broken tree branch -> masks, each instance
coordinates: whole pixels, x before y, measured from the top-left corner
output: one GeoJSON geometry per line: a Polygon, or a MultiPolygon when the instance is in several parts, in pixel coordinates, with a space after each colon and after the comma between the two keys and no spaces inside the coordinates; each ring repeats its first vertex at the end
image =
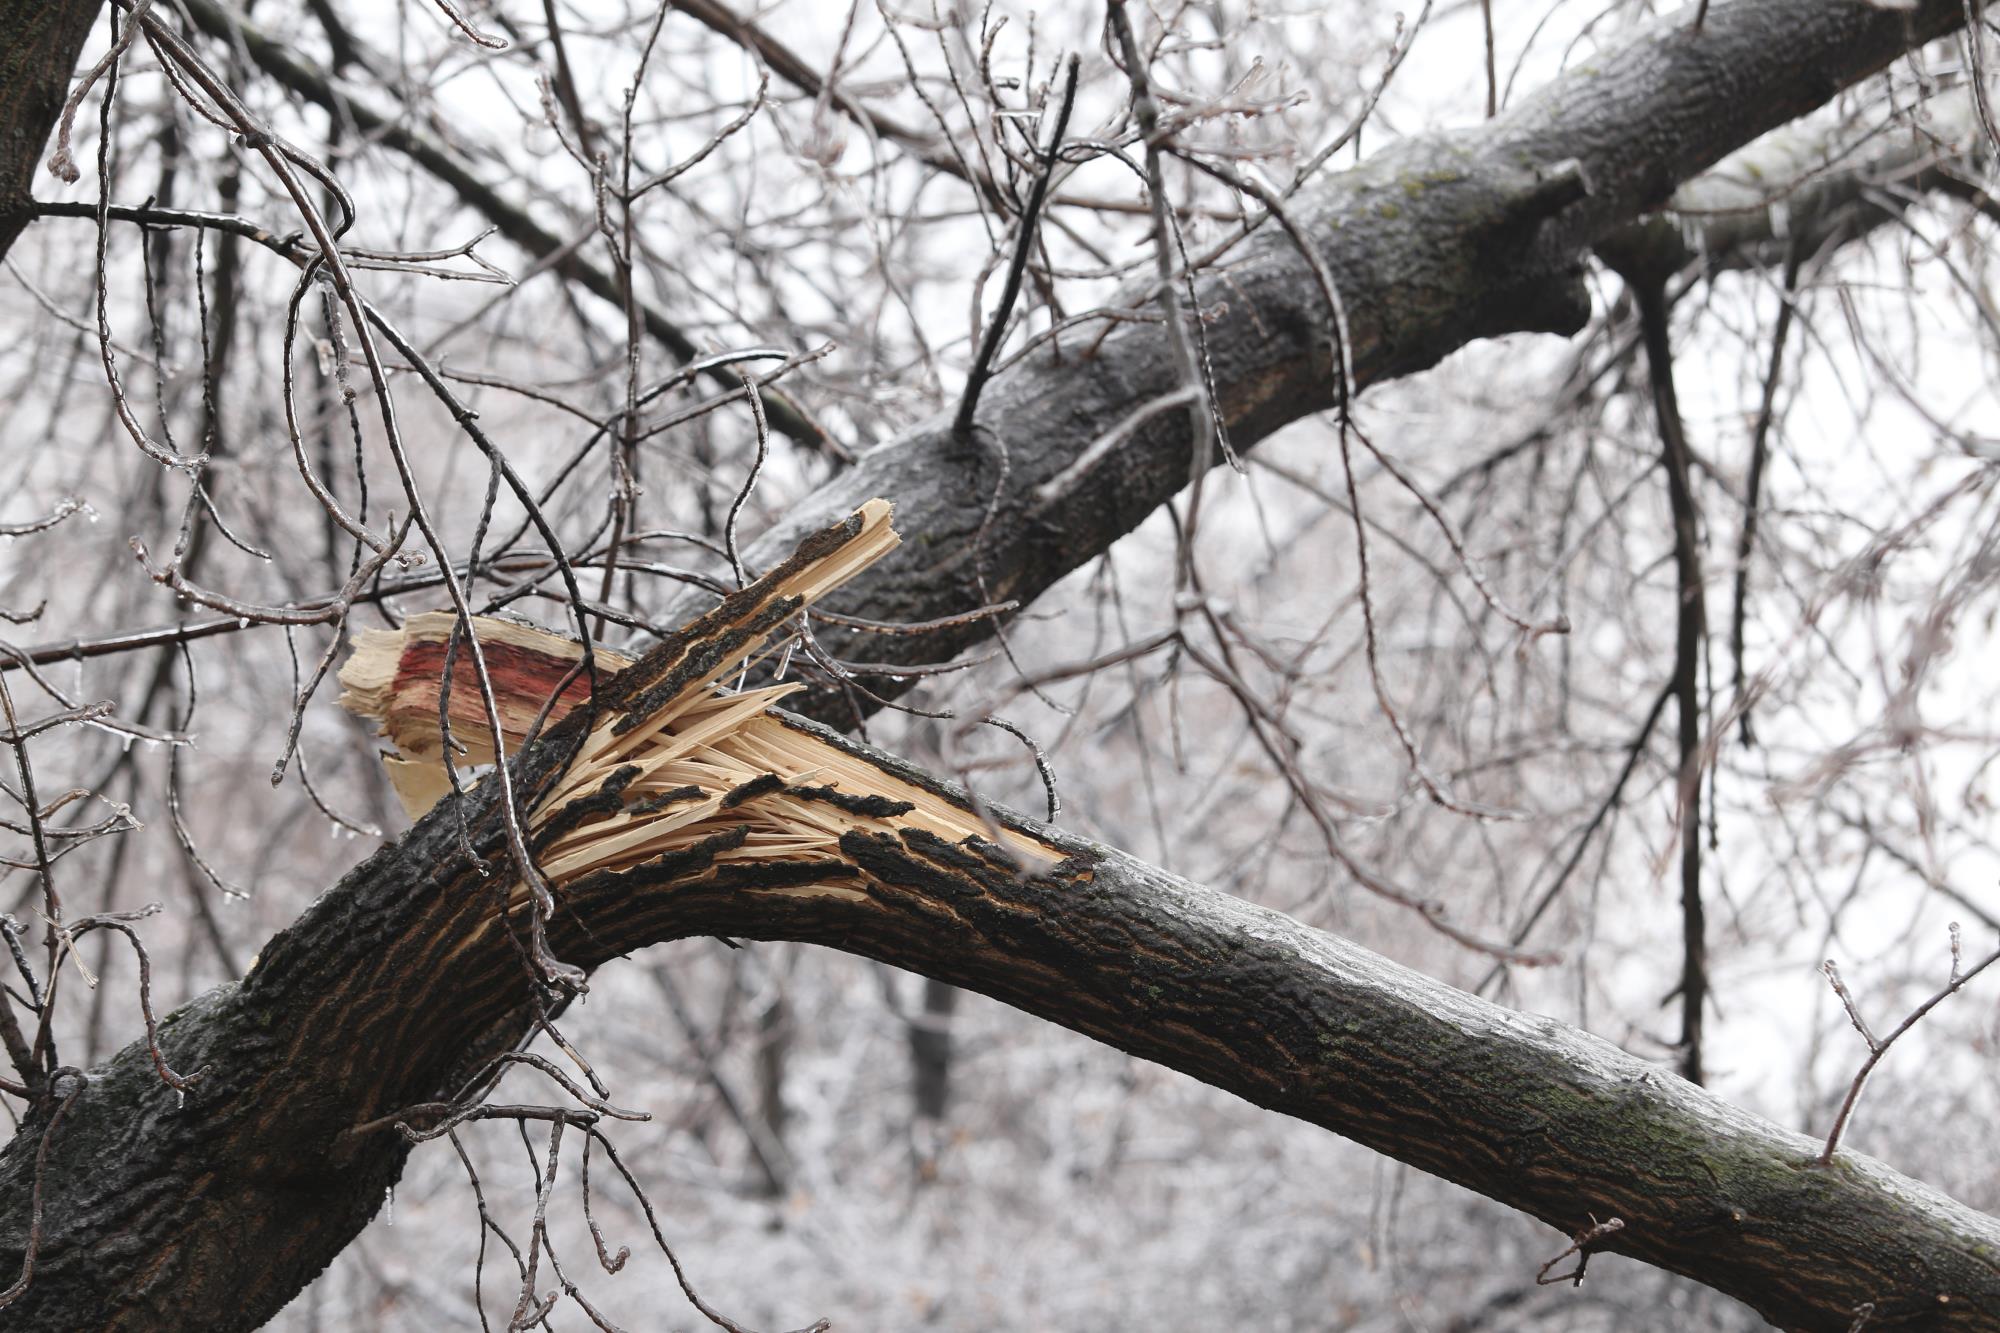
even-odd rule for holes
{"type": "MultiPolygon", "coordinates": [[[[1821,1168],[1816,1143],[1721,1102],[1670,1073],[1557,1021],[1505,1011],[1272,911],[1193,884],[1111,849],[987,806],[999,843],[963,791],[817,725],[709,688],[820,592],[825,560],[880,555],[881,526],[862,512],[622,671],[514,762],[539,849],[562,903],[547,925],[551,948],[586,970],[658,941],[699,934],[823,943],[982,992],[1480,1191],[1577,1235],[1598,1215],[1625,1223],[1592,1243],[1701,1279],[1789,1328],[1845,1328],[1860,1303],[1925,1328],[1984,1327],[2000,1309],[2000,1224],[1858,1155],[1821,1168]],[[731,787],[730,753],[761,775],[731,787]],[[674,789],[683,761],[717,769],[674,789]]],[[[501,857],[505,835],[492,782],[465,796],[470,852],[447,806],[366,860],[267,947],[244,981],[213,990],[160,1023],[158,1050],[171,1067],[211,1070],[184,1095],[162,1082],[144,1041],[94,1071],[58,1105],[39,1104],[0,1161],[0,1272],[29,1245],[31,1180],[42,1181],[34,1280],[9,1312],[10,1328],[250,1329],[276,1311],[371,1218],[411,1149],[404,1135],[370,1132],[387,1115],[448,1097],[533,1029],[537,992],[515,937],[527,904],[477,875],[475,856],[501,857]]],[[[427,717],[416,663],[437,643],[435,628],[403,642],[376,702],[402,741],[427,717]]]]}

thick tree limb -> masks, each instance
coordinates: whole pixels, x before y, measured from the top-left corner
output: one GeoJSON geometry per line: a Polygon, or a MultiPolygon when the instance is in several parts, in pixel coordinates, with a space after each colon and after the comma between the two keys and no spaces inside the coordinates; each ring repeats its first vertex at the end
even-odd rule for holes
{"type": "Polygon", "coordinates": [[[1925,106],[1924,133],[1892,132],[1871,143],[1864,123],[1798,128],[1767,137],[1681,187],[1670,200],[1671,215],[1644,218],[1601,239],[1594,248],[1610,266],[1626,271],[1675,272],[1699,261],[1712,270],[1786,270],[1807,257],[1860,238],[1903,218],[1915,201],[1935,194],[1961,199],[1993,220],[2000,221],[2000,206],[1977,181],[1991,153],[1974,113],[1969,88],[1959,87],[1931,99],[1925,106]]]}
{"type": "MultiPolygon", "coordinates": [[[[661,940],[705,934],[826,944],[982,992],[1502,1200],[1572,1234],[1614,1217],[1624,1225],[1598,1243],[1709,1283],[1790,1328],[1847,1329],[1866,1303],[1873,1327],[1981,1328],[2000,1318],[2000,1224],[1860,1156],[1817,1166],[1818,1144],[1722,1103],[1665,1071],[1556,1021],[1508,1012],[1275,913],[1179,879],[1118,852],[1001,812],[1005,848],[977,834],[942,838],[939,826],[983,827],[961,793],[886,755],[797,718],[758,719],[783,731],[806,771],[841,770],[847,830],[814,851],[755,852],[748,805],[812,798],[776,779],[731,792],[679,851],[563,878],[561,910],[547,922],[551,946],[586,969],[661,940]]],[[[161,1024],[160,1052],[171,1069],[207,1072],[182,1096],[141,1041],[87,1076],[67,1070],[0,1158],[0,1271],[19,1271],[38,1168],[44,1209],[34,1279],[7,1313],[8,1328],[249,1329],[272,1315],[354,1237],[400,1173],[410,1145],[391,1128],[400,1110],[447,1100],[531,1030],[535,994],[516,934],[524,900],[476,870],[448,803],[359,866],[268,946],[243,982],[214,989],[161,1024]]],[[[520,763],[520,791],[573,790],[539,815],[538,842],[552,848],[594,819],[617,834],[671,821],[676,801],[629,800],[642,780],[617,757],[601,785],[564,770],[570,755],[631,735],[713,669],[711,649],[784,622],[767,589],[753,588],[611,680],[596,712],[580,708],[520,763]]],[[[475,852],[499,860],[506,845],[497,798],[476,788],[466,813],[475,852]]],[[[822,535],[821,551],[855,539],[860,524],[822,535]]]]}
{"type": "MultiPolygon", "coordinates": [[[[1620,54],[1579,68],[1539,97],[1476,130],[1418,140],[1324,183],[1294,205],[1340,282],[1355,340],[1357,387],[1415,372],[1475,338],[1577,322],[1584,296],[1569,286],[1590,248],[1660,247],[1673,268],[1698,257],[1675,221],[1644,216],[1703,167],[1889,61],[1905,44],[1930,39],[1963,21],[1962,7],[1938,0],[1902,16],[1859,0],[1744,0],[1718,10],[1699,39],[1672,16],[1637,36],[1620,54]],[[1536,164],[1560,165],[1571,134],[1592,197],[1535,227],[1503,225],[1537,187],[1536,164]],[[1657,143],[1672,152],[1652,174],[1638,168],[1657,143]],[[1456,163],[1433,182],[1420,167],[1432,158],[1456,163]],[[1537,320],[1554,299],[1568,313],[1537,320]],[[1678,84],[1682,61],[1700,75],[1678,84]]],[[[945,415],[911,431],[805,502],[747,556],[754,567],[782,557],[795,539],[877,493],[893,498],[913,544],[835,599],[833,608],[882,620],[927,621],[982,604],[975,561],[995,598],[1028,600],[1127,532],[1186,482],[1185,439],[1165,420],[1131,433],[1082,471],[1076,463],[1172,387],[1170,350],[1156,328],[1137,324],[1112,334],[1087,361],[1038,352],[997,375],[980,418],[1008,457],[954,439],[945,415]],[[998,511],[986,520],[998,476],[998,511]]],[[[1241,448],[1332,401],[1323,355],[1327,323],[1309,266],[1279,234],[1254,240],[1234,265],[1200,284],[1209,342],[1233,443],[1241,448]]],[[[1933,162],[1926,146],[1891,144],[1860,168],[1832,171],[1787,194],[1784,213],[1819,243],[1860,233],[1892,217],[1893,193],[1940,191],[2000,212],[1955,162],[1933,162]]],[[[1770,207],[1716,209],[1712,194],[1671,201],[1714,211],[1700,219],[1701,252],[1726,265],[1781,262],[1786,244],[1770,207]]],[[[986,619],[922,635],[879,636],[822,628],[821,638],[849,661],[940,662],[992,632],[986,619]]],[[[32,649],[36,662],[123,649],[118,639],[32,649]]],[[[833,719],[851,716],[851,701],[830,694],[802,702],[802,712],[833,719]]],[[[880,678],[870,688],[891,695],[905,686],[880,678]]],[[[203,633],[229,632],[235,620],[202,625],[203,633]]]]}
{"type": "MultiPolygon", "coordinates": [[[[650,942],[694,933],[809,940],[888,960],[991,995],[1347,1135],[1575,1232],[1592,1212],[1627,1224],[1603,1245],[1693,1275],[1794,1328],[1846,1328],[1869,1302],[1872,1327],[1986,1327],[2000,1317],[2000,1227],[1864,1158],[1811,1168],[1814,1147],[1562,1024],[1509,1014],[1271,913],[1186,883],[1114,852],[1004,816],[1064,859],[1025,883],[995,853],[906,834],[855,834],[811,881],[697,861],[654,883],[624,871],[572,888],[549,936],[558,953],[588,967],[650,942]]],[[[64,1092],[63,1121],[47,1139],[45,1236],[35,1281],[8,1315],[9,1327],[249,1328],[277,1309],[371,1217],[408,1150],[393,1134],[354,1128],[451,1092],[527,1030],[527,980],[494,884],[476,873],[446,809],[359,866],[269,946],[244,982],[215,990],[168,1018],[160,1042],[172,1068],[211,1070],[181,1105],[141,1043],[64,1092]]],[[[1362,383],[1418,369],[1475,336],[1577,326],[1583,249],[1724,152],[1963,19],[1956,0],[1895,14],[1855,0],[1744,0],[1712,10],[1700,35],[1661,26],[1481,130],[1414,142],[1338,179],[1300,211],[1343,289],[1362,383]]],[[[1187,449],[1169,414],[1077,475],[1069,465],[1137,408],[1172,390],[1172,363],[1155,327],[1115,331],[1090,361],[1037,352],[989,388],[981,415],[1011,455],[923,430],[861,468],[899,499],[918,542],[846,604],[877,618],[916,618],[976,601],[976,560],[995,595],[1031,596],[1128,529],[1185,481],[1187,449]],[[1005,476],[999,522],[985,522],[990,489],[1005,476]]],[[[1201,290],[1220,397],[1239,447],[1328,402],[1327,322],[1303,263],[1280,237],[1259,237],[1201,290]]],[[[0,1274],[22,1261],[30,1181],[56,1107],[41,1105],[0,1159],[0,1274]]],[[[798,724],[809,736],[948,802],[961,798],[887,758],[798,724]]],[[[550,780],[581,727],[570,723],[522,763],[523,790],[550,780]]],[[[491,856],[503,842],[494,801],[473,797],[474,845],[491,856]]],[[[791,529],[844,504],[829,491],[791,529]]]]}
{"type": "MultiPolygon", "coordinates": [[[[1666,202],[1677,186],[1757,137],[1804,114],[1913,47],[1964,24],[1961,0],[1927,0],[1904,12],[1861,0],[1740,0],[1713,8],[1698,35],[1684,10],[1644,27],[1617,50],[1578,65],[1536,97],[1480,127],[1407,140],[1304,193],[1290,208],[1336,279],[1346,309],[1357,388],[1418,371],[1476,339],[1520,332],[1575,332],[1589,315],[1582,274],[1591,246],[1666,202]]],[[[995,377],[982,396],[976,443],[955,437],[944,414],[869,455],[794,511],[749,557],[768,561],[871,494],[889,496],[913,542],[832,599],[833,609],[915,622],[1004,598],[1026,603],[1134,527],[1187,483],[1189,448],[1185,413],[1163,412],[1117,439],[1122,425],[1176,390],[1175,361],[1158,322],[1128,322],[1097,342],[1094,328],[1055,338],[995,377]]],[[[1277,226],[1267,226],[1197,284],[1219,407],[1238,450],[1333,403],[1331,321],[1310,263],[1277,226]]],[[[913,636],[824,635],[836,655],[853,661],[941,662],[991,631],[984,621],[913,636]]],[[[844,718],[848,706],[829,697],[807,711],[844,718]]],[[[1126,299],[1146,307],[1147,291],[1134,288],[1126,299]]]]}
{"type": "MultiPolygon", "coordinates": [[[[816,537],[792,560],[615,678],[521,761],[518,790],[552,795],[536,815],[536,845],[563,894],[549,943],[586,969],[656,941],[701,933],[825,943],[969,987],[1339,1133],[1578,1233],[1592,1216],[1623,1224],[1600,1244],[1694,1276],[1793,1327],[1845,1329],[1865,1303],[1879,1326],[1979,1327],[2000,1311],[2000,1225],[1860,1157],[1817,1166],[1816,1144],[1724,1105],[1668,1073],[1557,1022],[1509,1013],[1269,911],[1190,884],[1114,851],[1003,813],[1003,848],[960,794],[896,760],[801,720],[746,712],[705,689],[826,584],[819,565],[872,559],[882,548],[880,506],[816,537]],[[840,793],[728,771],[706,795],[648,756],[685,752],[671,739],[679,726],[749,763],[789,749],[791,773],[842,774],[840,793]],[[803,802],[826,835],[804,847],[789,825],[803,802]],[[555,869],[581,845],[619,849],[565,874],[555,869]],[[710,728],[722,712],[762,738],[747,746],[710,728]]],[[[473,792],[468,853],[449,805],[361,865],[267,948],[244,982],[214,990],[162,1024],[158,1059],[142,1041],[88,1076],[66,1070],[0,1159],[0,1264],[24,1260],[37,1178],[43,1207],[34,1279],[8,1313],[10,1328],[249,1328],[275,1312],[367,1223],[410,1146],[389,1128],[402,1109],[445,1101],[531,1030],[536,992],[516,932],[527,899],[475,869],[506,846],[498,798],[473,792]],[[203,1075],[182,1093],[164,1081],[161,1065],[203,1075]]],[[[435,756],[439,629],[411,622],[389,657],[373,656],[348,682],[411,760],[435,756]]],[[[528,731],[539,691],[568,673],[519,631],[494,640],[509,735],[528,731]]],[[[477,714],[461,710],[470,760],[484,753],[477,714]]]]}

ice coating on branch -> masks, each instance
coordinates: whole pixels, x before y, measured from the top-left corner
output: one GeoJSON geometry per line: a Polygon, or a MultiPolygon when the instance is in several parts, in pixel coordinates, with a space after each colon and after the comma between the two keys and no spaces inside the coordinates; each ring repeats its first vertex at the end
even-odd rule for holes
{"type": "MultiPolygon", "coordinates": [[[[1668,209],[1681,214],[1707,215],[1770,210],[1819,178],[1858,169],[1888,185],[1900,174],[1939,160],[1970,157],[1980,151],[1979,127],[1969,88],[1962,86],[1938,94],[1914,110],[1891,118],[1879,102],[1858,111],[1807,117],[1757,140],[1680,187],[1669,199],[1668,209]]],[[[1773,230],[1782,236],[1785,219],[1772,217],[1773,230]]]]}

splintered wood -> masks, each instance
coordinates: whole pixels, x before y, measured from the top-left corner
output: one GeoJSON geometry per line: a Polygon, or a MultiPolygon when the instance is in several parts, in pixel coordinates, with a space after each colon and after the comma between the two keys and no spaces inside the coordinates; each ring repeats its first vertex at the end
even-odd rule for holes
{"type": "MultiPolygon", "coordinates": [[[[629,870],[719,840],[712,862],[818,861],[842,857],[838,840],[850,830],[883,833],[915,828],[955,843],[969,837],[991,840],[994,830],[958,804],[788,725],[769,710],[798,686],[796,682],[732,693],[723,683],[773,650],[803,609],[898,545],[885,500],[865,504],[848,522],[805,544],[797,555],[683,630],[640,662],[599,648],[595,659],[606,707],[561,781],[529,814],[538,865],[551,883],[570,884],[600,872],[629,870]]],[[[434,611],[409,618],[400,630],[362,630],[340,675],[343,707],[378,722],[396,752],[383,754],[390,778],[413,821],[449,792],[439,722],[439,684],[456,615],[434,611]]],[[[474,622],[498,709],[505,752],[512,754],[546,707],[544,731],[590,696],[578,642],[509,618],[479,617],[474,622]]],[[[460,639],[449,702],[451,733],[461,769],[491,764],[496,756],[469,649],[460,639]]],[[[1041,869],[1058,859],[1052,848],[1009,828],[1003,840],[1025,870],[1041,869]]],[[[861,896],[858,889],[831,884],[797,891],[861,896]]]]}

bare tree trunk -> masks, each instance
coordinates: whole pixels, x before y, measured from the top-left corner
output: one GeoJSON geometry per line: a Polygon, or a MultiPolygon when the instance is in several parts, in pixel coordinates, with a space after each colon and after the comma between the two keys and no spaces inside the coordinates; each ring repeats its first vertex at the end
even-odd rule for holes
{"type": "MultiPolygon", "coordinates": [[[[759,1120],[767,1130],[781,1160],[789,1160],[785,1152],[785,1134],[789,1119],[789,1109],[785,1096],[786,1062],[794,1039],[793,1012],[781,988],[757,1015],[756,1058],[759,1120]]],[[[786,1173],[781,1170],[767,1174],[769,1194],[782,1197],[789,1185],[786,1173]]]]}
{"type": "Polygon", "coordinates": [[[921,1011],[909,1023],[908,1032],[913,1074],[913,1097],[916,1115],[936,1122],[945,1116],[949,1103],[952,1048],[950,1021],[955,1006],[956,989],[934,978],[925,978],[921,1011]]]}
{"type": "Polygon", "coordinates": [[[78,58],[102,5],[101,0],[0,0],[0,258],[4,258],[31,216],[24,209],[32,197],[36,169],[65,98],[78,58]]]}
{"type": "Polygon", "coordinates": [[[951,1019],[959,991],[935,976],[923,979],[921,1008],[905,1020],[911,1061],[913,1116],[911,1127],[911,1143],[916,1179],[925,1184],[935,1181],[948,1136],[945,1120],[950,1101],[953,1054],[951,1019]]]}

